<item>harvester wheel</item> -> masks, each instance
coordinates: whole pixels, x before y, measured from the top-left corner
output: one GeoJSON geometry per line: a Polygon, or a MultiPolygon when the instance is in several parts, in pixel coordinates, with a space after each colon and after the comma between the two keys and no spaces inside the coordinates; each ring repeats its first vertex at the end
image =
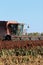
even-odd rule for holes
{"type": "Polygon", "coordinates": [[[6,35],[5,39],[6,37],[6,40],[11,40],[11,36],[10,35],[6,35]]]}
{"type": "Polygon", "coordinates": [[[5,35],[3,40],[11,40],[11,36],[10,35],[6,35],[6,37],[5,35]]]}

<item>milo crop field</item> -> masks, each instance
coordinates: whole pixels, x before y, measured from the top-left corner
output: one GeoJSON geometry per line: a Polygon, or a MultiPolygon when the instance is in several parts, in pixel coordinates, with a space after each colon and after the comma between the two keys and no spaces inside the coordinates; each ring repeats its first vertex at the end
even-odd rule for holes
{"type": "Polygon", "coordinates": [[[27,48],[17,48],[11,49],[13,48],[9,49],[1,49],[0,52],[0,65],[43,65],[43,46],[35,46],[31,47],[30,45],[30,47],[26,49],[27,48]]]}
{"type": "Polygon", "coordinates": [[[24,40],[16,40],[18,39],[12,41],[11,39],[10,41],[6,40],[2,41],[4,40],[0,40],[0,65],[43,65],[43,40],[38,39],[40,40],[26,40],[28,39],[24,40]]]}

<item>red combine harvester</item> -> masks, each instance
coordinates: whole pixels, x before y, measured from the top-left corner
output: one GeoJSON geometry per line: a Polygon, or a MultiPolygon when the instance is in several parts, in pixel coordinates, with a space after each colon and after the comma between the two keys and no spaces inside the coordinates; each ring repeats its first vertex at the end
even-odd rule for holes
{"type": "Polygon", "coordinates": [[[35,46],[39,45],[39,46],[43,45],[43,40],[40,40],[40,37],[39,40],[31,40],[31,37],[23,35],[23,30],[24,24],[20,23],[18,23],[15,21],[0,21],[0,49],[4,48],[8,49],[13,48],[21,48],[19,47],[24,48],[29,48],[31,45],[32,47],[35,46]]]}
{"type": "Polygon", "coordinates": [[[11,40],[11,37],[16,36],[22,35],[23,31],[23,24],[18,23],[15,21],[0,21],[0,37],[4,40],[11,40]]]}

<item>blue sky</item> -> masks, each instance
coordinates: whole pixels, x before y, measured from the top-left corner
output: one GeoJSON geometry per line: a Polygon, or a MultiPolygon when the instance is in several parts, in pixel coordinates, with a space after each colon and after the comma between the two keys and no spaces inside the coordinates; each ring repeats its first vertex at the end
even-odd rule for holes
{"type": "Polygon", "coordinates": [[[25,24],[25,28],[26,28],[28,32],[43,32],[43,0],[0,0],[0,20],[15,20],[21,23],[21,22],[25,24]],[[27,25],[31,26],[29,27],[31,28],[27,29],[27,25]]]}

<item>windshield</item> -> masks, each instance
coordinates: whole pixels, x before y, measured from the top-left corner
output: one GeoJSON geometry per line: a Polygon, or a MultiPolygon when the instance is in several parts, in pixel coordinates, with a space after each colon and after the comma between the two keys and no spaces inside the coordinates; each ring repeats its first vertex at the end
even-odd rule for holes
{"type": "Polygon", "coordinates": [[[17,30],[18,26],[17,24],[10,24],[9,26],[9,30],[11,34],[15,34],[16,35],[17,34],[17,30]]]}
{"type": "Polygon", "coordinates": [[[23,25],[18,25],[18,35],[22,35],[23,31],[23,25]]]}
{"type": "Polygon", "coordinates": [[[9,30],[11,34],[20,35],[22,34],[23,30],[23,25],[15,24],[10,24],[9,26],[9,30]]]}

